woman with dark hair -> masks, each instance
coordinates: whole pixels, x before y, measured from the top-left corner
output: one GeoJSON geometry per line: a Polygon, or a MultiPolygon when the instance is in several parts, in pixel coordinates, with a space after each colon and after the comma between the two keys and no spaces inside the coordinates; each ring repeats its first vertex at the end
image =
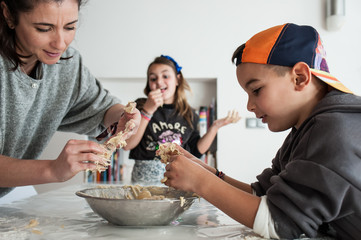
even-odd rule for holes
{"type": "Polygon", "coordinates": [[[131,135],[137,130],[140,120],[140,115],[138,110],[131,114],[125,113],[124,106],[120,104],[119,100],[109,94],[82,63],[82,58],[78,51],[69,46],[74,38],[78,22],[78,15],[82,0],[1,0],[0,29],[0,166],[0,196],[10,191],[12,187],[55,182],[62,182],[71,178],[79,172],[88,169],[95,169],[98,162],[104,163],[100,155],[106,151],[96,142],[81,140],[69,140],[56,160],[36,160],[56,131],[72,132],[94,136],[115,123],[119,126],[117,132],[124,130],[125,123],[131,119],[136,123],[131,135]]]}

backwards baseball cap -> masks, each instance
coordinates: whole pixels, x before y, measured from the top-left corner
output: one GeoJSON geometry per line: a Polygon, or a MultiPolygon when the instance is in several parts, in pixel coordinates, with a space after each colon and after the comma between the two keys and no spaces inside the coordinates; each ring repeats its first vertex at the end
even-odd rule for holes
{"type": "Polygon", "coordinates": [[[351,93],[353,92],[343,85],[340,81],[330,74],[326,59],[326,53],[323,47],[321,39],[317,31],[312,26],[300,26],[295,24],[287,23],[287,24],[276,26],[263,31],[255,35],[245,43],[243,51],[241,51],[233,58],[236,58],[236,65],[243,63],[251,63],[268,64],[292,67],[299,62],[304,62],[308,64],[313,75],[317,76],[318,78],[334,88],[347,93],[351,93]]]}

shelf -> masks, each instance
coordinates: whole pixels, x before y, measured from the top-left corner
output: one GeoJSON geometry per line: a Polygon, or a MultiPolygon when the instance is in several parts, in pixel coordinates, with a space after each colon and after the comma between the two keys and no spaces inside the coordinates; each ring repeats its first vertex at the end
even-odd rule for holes
{"type": "MultiPolygon", "coordinates": [[[[100,78],[96,78],[101,82],[133,82],[133,83],[135,82],[140,83],[138,82],[145,83],[146,78],[144,77],[128,77],[130,78],[122,77],[98,77],[100,78]]],[[[187,78],[185,79],[189,82],[200,82],[215,83],[217,82],[217,78],[187,78]]]]}

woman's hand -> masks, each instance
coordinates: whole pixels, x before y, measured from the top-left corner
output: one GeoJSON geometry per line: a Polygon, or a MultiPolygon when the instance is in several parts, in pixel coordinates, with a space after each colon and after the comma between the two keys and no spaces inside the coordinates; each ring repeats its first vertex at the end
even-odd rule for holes
{"type": "Polygon", "coordinates": [[[158,107],[163,105],[163,94],[162,94],[160,89],[155,89],[157,90],[152,90],[148,95],[148,97],[143,107],[144,111],[145,111],[149,114],[153,114],[157,109],[158,107]]]}
{"type": "Polygon", "coordinates": [[[114,136],[121,131],[123,131],[125,134],[123,138],[124,141],[136,133],[139,127],[141,119],[141,116],[139,110],[136,108],[135,107],[131,113],[125,112],[124,113],[121,117],[118,122],[116,134],[115,132],[114,136]],[[133,123],[127,127],[128,126],[125,125],[129,122],[133,123]]]}
{"type": "Polygon", "coordinates": [[[106,111],[103,121],[107,129],[97,137],[96,137],[98,141],[102,140],[110,134],[114,136],[120,132],[126,130],[124,129],[130,130],[129,133],[125,134],[124,137],[126,139],[135,134],[139,127],[141,118],[139,110],[135,108],[129,113],[125,111],[125,106],[119,104],[115,104],[106,111]],[[127,125],[127,122],[131,122],[132,124],[127,125]],[[117,122],[115,131],[115,124],[113,124],[117,122]]]}
{"type": "Polygon", "coordinates": [[[50,167],[51,172],[58,182],[62,182],[68,180],[74,176],[81,171],[88,170],[95,170],[97,166],[96,163],[98,163],[101,165],[105,165],[106,163],[104,159],[100,155],[104,154],[105,151],[101,145],[97,143],[92,141],[82,140],[69,140],[58,157],[58,158],[51,162],[50,167]]]}

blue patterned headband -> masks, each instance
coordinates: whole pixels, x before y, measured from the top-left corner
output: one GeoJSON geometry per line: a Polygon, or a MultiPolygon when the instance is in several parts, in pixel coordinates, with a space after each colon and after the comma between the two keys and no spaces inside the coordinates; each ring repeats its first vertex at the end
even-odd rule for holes
{"type": "Polygon", "coordinates": [[[161,55],[161,57],[165,58],[173,62],[176,68],[177,73],[181,73],[180,72],[182,68],[182,67],[178,65],[178,64],[172,57],[165,55],[161,55]]]}

